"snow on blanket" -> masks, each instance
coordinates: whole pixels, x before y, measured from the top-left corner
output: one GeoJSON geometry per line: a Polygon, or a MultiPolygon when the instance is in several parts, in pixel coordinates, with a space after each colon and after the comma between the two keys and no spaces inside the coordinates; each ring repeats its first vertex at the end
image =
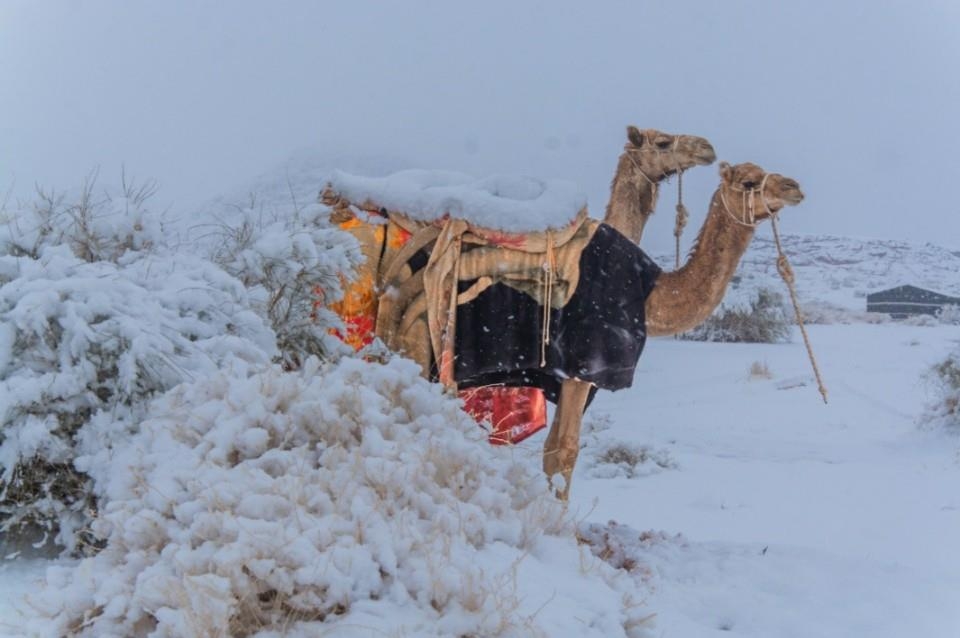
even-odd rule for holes
{"type": "Polygon", "coordinates": [[[194,384],[182,385],[156,400],[139,433],[113,456],[103,491],[106,502],[95,529],[107,540],[102,552],[73,566],[50,568],[45,589],[31,598],[28,631],[46,635],[117,636],[363,636],[373,635],[460,636],[646,636],[649,628],[637,585],[625,571],[610,567],[576,542],[574,526],[562,505],[548,493],[544,479],[510,449],[486,445],[484,432],[437,386],[420,379],[416,365],[400,358],[381,365],[352,358],[324,366],[312,358],[301,372],[284,372],[275,366],[248,378],[224,371],[194,384]]]}
{"type": "Polygon", "coordinates": [[[496,175],[481,179],[455,172],[417,169],[402,171],[383,177],[365,177],[334,171],[328,181],[333,190],[355,204],[369,201],[393,211],[400,211],[415,219],[429,222],[447,215],[466,220],[479,226],[518,233],[565,227],[587,204],[587,198],[574,183],[560,180],[543,180],[522,176],[496,175]]]}

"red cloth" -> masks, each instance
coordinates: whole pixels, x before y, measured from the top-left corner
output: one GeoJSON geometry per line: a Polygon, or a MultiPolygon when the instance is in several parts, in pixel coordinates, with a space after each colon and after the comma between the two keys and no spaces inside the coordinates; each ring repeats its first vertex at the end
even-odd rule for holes
{"type": "Polygon", "coordinates": [[[527,387],[482,386],[460,391],[459,395],[465,402],[464,410],[471,414],[478,422],[487,421],[491,424],[489,443],[497,445],[519,443],[546,426],[546,403],[544,394],[539,388],[527,387]]]}

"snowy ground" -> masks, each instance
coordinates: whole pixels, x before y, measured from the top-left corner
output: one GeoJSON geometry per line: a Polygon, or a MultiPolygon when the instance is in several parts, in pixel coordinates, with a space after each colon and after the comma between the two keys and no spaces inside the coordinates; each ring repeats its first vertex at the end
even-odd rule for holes
{"type": "MultiPolygon", "coordinates": [[[[633,571],[646,606],[656,617],[655,636],[902,637],[948,638],[960,635],[960,466],[957,438],[919,428],[914,421],[927,397],[922,371],[944,356],[960,336],[956,327],[924,327],[889,324],[814,326],[809,330],[830,395],[829,406],[820,401],[799,335],[788,345],[711,344],[659,339],[649,341],[632,390],[600,394],[588,413],[583,449],[570,503],[579,520],[602,524],[614,520],[638,566],[633,571]],[[652,460],[632,468],[599,463],[598,453],[616,443],[648,447],[652,460]],[[773,378],[750,377],[753,363],[765,364],[773,378]]],[[[0,564],[0,635],[18,635],[17,599],[36,588],[46,562],[21,558],[0,564]]],[[[536,465],[543,434],[521,445],[520,452],[536,465]]],[[[549,569],[539,581],[520,585],[542,596],[552,589],[549,569]]],[[[574,626],[568,636],[582,635],[574,626]]]]}
{"type": "Polygon", "coordinates": [[[830,394],[829,406],[819,401],[800,340],[788,345],[701,344],[663,339],[650,343],[632,391],[601,397],[593,411],[609,413],[613,425],[597,437],[637,442],[667,453],[677,466],[638,479],[582,480],[574,484],[573,501],[591,521],[615,520],[641,530],[651,528],[684,538],[658,544],[640,554],[652,571],[650,605],[658,614],[663,636],[707,636],[731,634],[746,636],[960,636],[960,503],[957,440],[918,429],[914,421],[925,399],[921,370],[942,356],[959,335],[956,329],[853,325],[812,327],[811,335],[830,394]],[[751,379],[748,370],[753,362],[767,363],[773,379],[751,379]],[[783,389],[795,380],[807,380],[808,386],[783,389]]]}

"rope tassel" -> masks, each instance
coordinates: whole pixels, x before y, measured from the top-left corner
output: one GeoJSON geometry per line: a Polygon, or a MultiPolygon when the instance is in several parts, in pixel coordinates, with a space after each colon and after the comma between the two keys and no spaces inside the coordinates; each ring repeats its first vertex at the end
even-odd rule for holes
{"type": "Polygon", "coordinates": [[[683,171],[678,171],[678,202],[676,206],[676,216],[674,232],[676,249],[675,252],[675,267],[678,271],[680,267],[680,242],[683,231],[689,220],[689,213],[682,200],[682,179],[683,171]]]}

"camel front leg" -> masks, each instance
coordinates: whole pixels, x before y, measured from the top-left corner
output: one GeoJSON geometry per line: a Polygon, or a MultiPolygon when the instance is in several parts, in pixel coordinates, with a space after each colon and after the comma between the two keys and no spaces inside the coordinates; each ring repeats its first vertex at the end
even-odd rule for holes
{"type": "Polygon", "coordinates": [[[552,424],[544,445],[543,468],[549,480],[558,473],[563,476],[565,483],[562,490],[557,490],[557,497],[564,501],[568,499],[573,472],[579,451],[582,418],[591,387],[590,383],[574,379],[566,379],[562,383],[560,395],[552,424]]]}

